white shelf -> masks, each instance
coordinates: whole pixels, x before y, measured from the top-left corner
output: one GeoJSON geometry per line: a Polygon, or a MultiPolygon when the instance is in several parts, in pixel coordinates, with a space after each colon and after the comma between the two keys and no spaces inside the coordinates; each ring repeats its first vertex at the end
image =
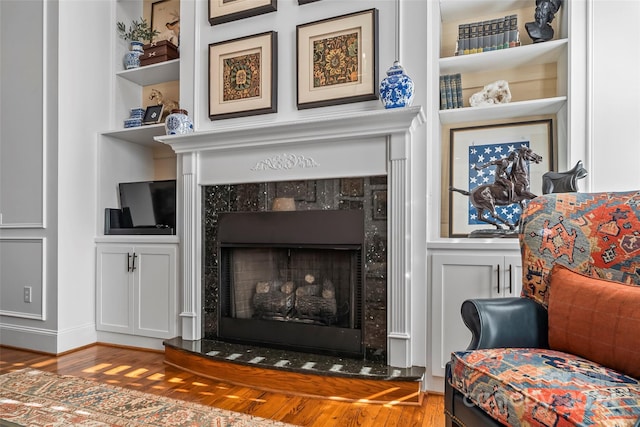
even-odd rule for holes
{"type": "Polygon", "coordinates": [[[479,16],[493,15],[503,13],[509,11],[529,7],[536,2],[529,0],[508,0],[490,1],[468,0],[440,0],[440,11],[441,19],[443,23],[460,20],[473,19],[479,16]]]}
{"type": "Polygon", "coordinates": [[[561,39],[541,43],[533,44],[506,49],[473,54],[441,58],[439,62],[441,74],[446,74],[496,70],[520,67],[531,64],[543,64],[559,62],[560,59],[567,56],[568,39],[561,39]]]}
{"type": "Polygon", "coordinates": [[[460,108],[456,109],[440,110],[440,124],[454,124],[475,121],[480,121],[502,119],[509,119],[537,115],[556,114],[562,107],[566,105],[567,97],[563,96],[558,97],[532,100],[485,106],[460,108]]]}
{"type": "Polygon", "coordinates": [[[146,125],[137,127],[106,131],[101,133],[101,135],[113,137],[133,143],[151,146],[160,144],[154,140],[154,137],[166,134],[164,124],[160,124],[146,125]]]}
{"type": "Polygon", "coordinates": [[[180,76],[180,59],[175,59],[159,63],[128,70],[120,71],[116,75],[142,86],[146,86],[169,81],[179,80],[180,76]]]}

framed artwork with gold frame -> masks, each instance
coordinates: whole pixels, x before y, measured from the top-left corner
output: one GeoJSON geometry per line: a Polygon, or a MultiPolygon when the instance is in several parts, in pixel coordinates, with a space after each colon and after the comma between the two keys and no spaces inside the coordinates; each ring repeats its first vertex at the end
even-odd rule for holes
{"type": "Polygon", "coordinates": [[[363,11],[296,26],[297,52],[297,109],[304,109],[378,99],[378,9],[370,9],[363,11]]]}
{"type": "Polygon", "coordinates": [[[209,116],[211,120],[215,120],[277,112],[277,32],[272,31],[263,33],[211,44],[209,46],[209,116]]]}
{"type": "Polygon", "coordinates": [[[277,0],[209,0],[209,21],[210,25],[214,25],[221,24],[249,17],[272,12],[277,10],[277,0]]]}

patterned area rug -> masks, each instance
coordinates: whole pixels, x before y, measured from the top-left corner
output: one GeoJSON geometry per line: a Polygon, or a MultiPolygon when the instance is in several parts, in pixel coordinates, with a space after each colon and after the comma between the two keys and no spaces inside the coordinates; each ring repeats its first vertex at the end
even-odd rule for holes
{"type": "Polygon", "coordinates": [[[73,376],[62,376],[32,369],[23,369],[0,376],[0,426],[22,426],[37,427],[78,426],[93,427],[179,426],[252,427],[261,426],[287,427],[292,425],[284,423],[198,404],[126,389],[73,376]]]}

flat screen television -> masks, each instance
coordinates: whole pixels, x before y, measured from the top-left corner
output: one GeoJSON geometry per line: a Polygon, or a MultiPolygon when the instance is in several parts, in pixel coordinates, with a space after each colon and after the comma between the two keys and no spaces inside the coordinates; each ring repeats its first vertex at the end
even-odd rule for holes
{"type": "Polygon", "coordinates": [[[176,220],[176,180],[163,180],[159,181],[129,182],[119,183],[119,193],[122,216],[121,227],[139,229],[139,234],[145,234],[143,230],[148,229],[167,230],[166,234],[175,234],[176,220]]]}

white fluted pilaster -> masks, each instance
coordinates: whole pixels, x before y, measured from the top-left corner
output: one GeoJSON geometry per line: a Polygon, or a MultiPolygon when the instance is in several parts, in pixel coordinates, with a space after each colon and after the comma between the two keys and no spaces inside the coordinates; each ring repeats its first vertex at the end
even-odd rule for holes
{"type": "Polygon", "coordinates": [[[182,164],[181,182],[182,194],[181,214],[182,218],[182,231],[181,235],[183,291],[182,300],[182,309],[180,315],[182,322],[182,338],[186,340],[197,340],[201,338],[201,316],[200,312],[201,302],[201,280],[199,272],[199,257],[195,255],[199,252],[199,223],[199,189],[197,181],[197,153],[181,154],[182,164]]]}
{"type": "Polygon", "coordinates": [[[393,134],[388,137],[389,143],[389,154],[388,195],[390,201],[389,216],[392,220],[388,224],[389,229],[388,240],[388,268],[387,299],[388,361],[390,366],[407,367],[412,365],[410,342],[411,336],[410,332],[411,306],[410,302],[411,290],[411,249],[410,221],[411,217],[410,200],[410,187],[411,177],[410,164],[408,160],[411,146],[411,134],[407,132],[393,134]]]}

